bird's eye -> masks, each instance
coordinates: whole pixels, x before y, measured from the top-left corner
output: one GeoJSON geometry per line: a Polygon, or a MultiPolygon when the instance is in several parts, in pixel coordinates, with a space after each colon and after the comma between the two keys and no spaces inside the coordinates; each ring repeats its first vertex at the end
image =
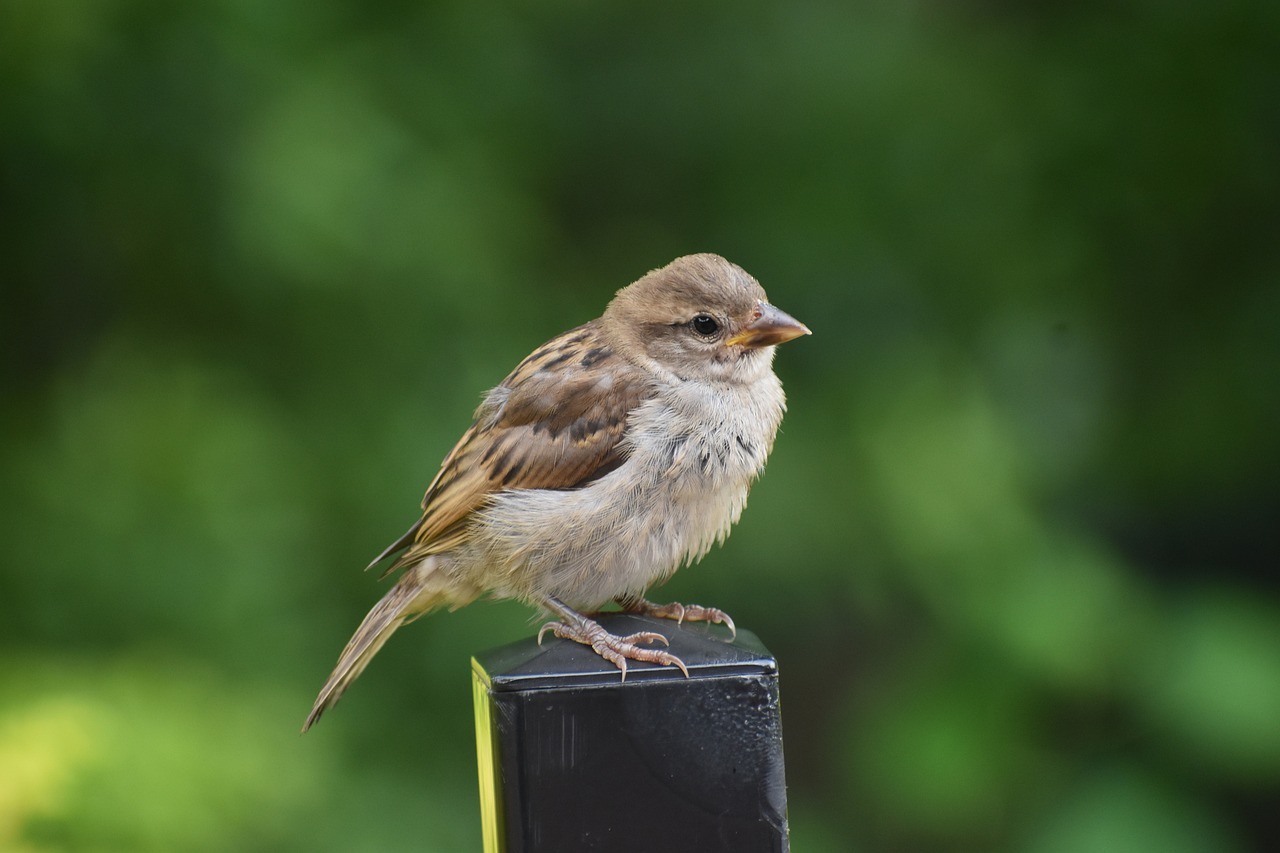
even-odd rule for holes
{"type": "Polygon", "coordinates": [[[719,323],[712,317],[706,314],[697,314],[691,321],[691,325],[694,331],[701,335],[709,337],[716,334],[720,329],[719,323]]]}

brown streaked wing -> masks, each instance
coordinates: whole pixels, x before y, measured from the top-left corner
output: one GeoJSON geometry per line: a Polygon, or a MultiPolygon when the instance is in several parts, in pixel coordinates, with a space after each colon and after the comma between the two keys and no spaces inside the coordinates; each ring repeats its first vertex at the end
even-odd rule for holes
{"type": "Polygon", "coordinates": [[[620,444],[630,411],[653,392],[641,372],[603,343],[595,320],[551,340],[525,359],[476,412],[476,420],[445,460],[423,499],[423,515],[410,546],[388,571],[455,546],[465,534],[465,520],[494,493],[506,489],[572,489],[614,469],[624,461],[620,444]]]}

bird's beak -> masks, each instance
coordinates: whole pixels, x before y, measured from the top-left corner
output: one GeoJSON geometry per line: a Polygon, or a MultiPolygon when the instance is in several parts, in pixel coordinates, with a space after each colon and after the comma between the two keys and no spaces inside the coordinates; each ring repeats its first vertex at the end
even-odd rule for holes
{"type": "Polygon", "coordinates": [[[779,344],[812,333],[806,326],[779,309],[765,302],[759,302],[753,318],[742,330],[725,341],[725,346],[741,346],[756,348],[779,344]]]}

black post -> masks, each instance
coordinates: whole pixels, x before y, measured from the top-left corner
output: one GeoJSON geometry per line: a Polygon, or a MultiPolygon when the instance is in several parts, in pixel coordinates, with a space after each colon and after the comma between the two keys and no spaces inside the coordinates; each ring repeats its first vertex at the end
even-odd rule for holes
{"type": "Polygon", "coordinates": [[[687,663],[690,678],[672,668],[630,662],[627,677],[583,645],[548,636],[540,648],[532,638],[479,654],[472,662],[485,853],[561,853],[590,850],[630,853],[731,851],[737,853],[789,851],[777,663],[754,635],[742,630],[731,644],[726,629],[620,614],[606,614],[599,619],[610,632],[658,631],[671,639],[670,651],[687,663]]]}

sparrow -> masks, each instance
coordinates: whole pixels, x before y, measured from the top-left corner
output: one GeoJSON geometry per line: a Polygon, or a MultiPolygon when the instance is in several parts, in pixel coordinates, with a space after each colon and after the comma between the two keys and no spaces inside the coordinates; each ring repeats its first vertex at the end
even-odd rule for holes
{"type": "Polygon", "coordinates": [[[426,491],[419,519],[368,566],[400,553],[384,575],[400,570],[398,581],[369,612],[341,654],[302,728],[305,733],[342,695],[398,626],[439,607],[459,608],[483,596],[520,600],[554,617],[539,631],[587,645],[626,674],[628,659],[688,669],[679,658],[649,643],[668,643],[657,631],[614,636],[588,615],[614,601],[627,612],[721,624],[736,633],[729,615],[713,607],[648,602],[644,593],[724,540],[744,509],[751,486],[763,470],[785,410],[785,394],[772,366],[776,345],[810,333],[806,326],[769,303],[759,282],[740,267],[713,253],[682,256],[618,291],[599,318],[561,334],[535,350],[482,399],[470,427],[445,459],[426,491]]]}

